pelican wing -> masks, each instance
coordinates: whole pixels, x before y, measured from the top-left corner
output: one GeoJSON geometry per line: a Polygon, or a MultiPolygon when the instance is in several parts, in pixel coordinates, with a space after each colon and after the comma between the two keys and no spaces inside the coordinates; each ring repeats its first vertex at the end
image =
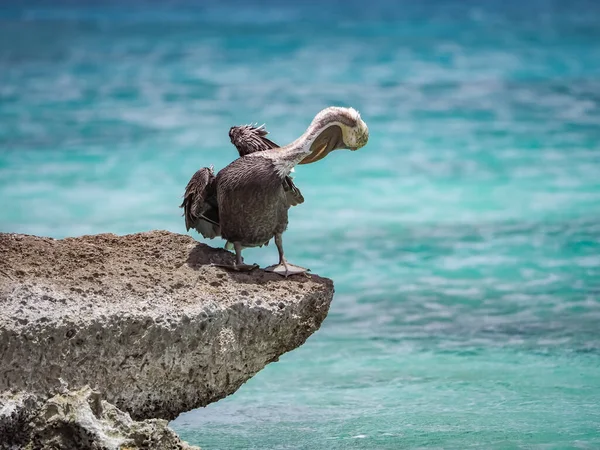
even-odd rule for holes
{"type": "Polygon", "coordinates": [[[284,189],[289,206],[295,206],[304,202],[304,198],[299,189],[295,185],[291,177],[287,175],[284,179],[283,184],[284,189]]]}
{"type": "Polygon", "coordinates": [[[265,129],[264,125],[257,127],[250,125],[245,125],[241,126],[235,126],[231,128],[229,134],[231,141],[238,151],[240,157],[256,152],[279,148],[279,146],[267,138],[268,131],[265,129]]]}
{"type": "MultiPolygon", "coordinates": [[[[242,126],[235,126],[231,128],[229,134],[231,141],[238,151],[240,157],[257,152],[277,149],[281,148],[265,136],[269,133],[263,125],[257,127],[250,125],[244,125],[242,126]]],[[[289,206],[295,206],[304,202],[304,198],[300,191],[295,185],[290,176],[286,176],[283,182],[283,186],[286,193],[286,196],[289,206]]]]}
{"type": "Polygon", "coordinates": [[[183,201],[180,207],[184,209],[184,213],[186,230],[193,228],[204,237],[211,239],[220,235],[220,230],[218,208],[216,189],[216,178],[211,168],[203,168],[197,171],[190,180],[186,187],[183,201]]]}

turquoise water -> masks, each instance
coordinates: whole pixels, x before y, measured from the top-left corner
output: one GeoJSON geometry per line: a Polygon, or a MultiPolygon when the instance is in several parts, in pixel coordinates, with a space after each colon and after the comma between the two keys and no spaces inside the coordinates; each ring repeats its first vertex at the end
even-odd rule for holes
{"type": "MultiPolygon", "coordinates": [[[[296,138],[320,109],[333,104],[358,108],[370,128],[370,144],[356,153],[338,151],[316,164],[298,167],[295,180],[307,201],[292,210],[284,242],[289,259],[335,281],[336,295],[326,322],[305,345],[259,373],[234,395],[208,407],[184,414],[171,424],[187,440],[206,449],[312,448],[600,448],[600,3],[592,1],[485,1],[363,2],[342,0],[292,5],[268,1],[181,3],[3,2],[0,11],[0,230],[60,237],[100,232],[126,233],[157,229],[185,232],[178,205],[186,183],[197,168],[213,163],[220,170],[236,155],[227,135],[230,125],[265,121],[274,141],[284,144],[296,138]]],[[[276,261],[276,249],[270,247],[247,251],[246,260],[266,265],[276,261]]]]}

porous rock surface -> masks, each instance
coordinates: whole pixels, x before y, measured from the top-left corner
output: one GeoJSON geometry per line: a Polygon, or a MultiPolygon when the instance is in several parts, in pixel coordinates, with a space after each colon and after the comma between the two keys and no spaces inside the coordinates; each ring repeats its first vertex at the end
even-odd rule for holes
{"type": "Polygon", "coordinates": [[[86,386],[78,390],[56,394],[45,402],[32,394],[22,393],[12,394],[6,393],[0,397],[0,449],[29,450],[88,449],[103,450],[201,450],[180,440],[176,433],[168,427],[168,421],[161,419],[149,419],[142,421],[133,421],[129,415],[102,399],[99,393],[86,386]]]}
{"type": "Polygon", "coordinates": [[[34,395],[38,406],[60,392],[78,392],[88,385],[107,402],[128,413],[135,420],[155,418],[172,419],[182,412],[211,403],[234,392],[247,380],[282,354],[299,346],[318,329],[327,314],[333,294],[333,282],[314,275],[307,277],[298,275],[287,278],[260,270],[244,273],[230,272],[210,264],[233,262],[234,254],[199,243],[190,237],[161,230],[124,236],[106,234],[58,240],[26,235],[0,233],[0,392],[24,393],[21,402],[34,395]]]}

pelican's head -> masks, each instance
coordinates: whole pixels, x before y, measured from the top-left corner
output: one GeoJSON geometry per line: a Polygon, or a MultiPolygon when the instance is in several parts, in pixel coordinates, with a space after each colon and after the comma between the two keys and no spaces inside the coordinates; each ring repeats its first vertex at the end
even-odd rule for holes
{"type": "Polygon", "coordinates": [[[312,163],[321,159],[328,155],[332,151],[338,149],[348,149],[353,151],[365,146],[368,140],[369,134],[367,125],[361,118],[359,112],[352,108],[334,107],[328,107],[317,114],[313,120],[311,125],[310,130],[317,135],[310,147],[311,153],[298,164],[312,163]]]}

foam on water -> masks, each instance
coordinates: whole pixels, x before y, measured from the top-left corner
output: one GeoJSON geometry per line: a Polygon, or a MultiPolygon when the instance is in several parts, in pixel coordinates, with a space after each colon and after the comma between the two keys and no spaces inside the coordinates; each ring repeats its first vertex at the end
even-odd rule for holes
{"type": "MultiPolygon", "coordinates": [[[[600,445],[600,152],[600,36],[597,2],[486,1],[365,2],[333,0],[290,5],[269,1],[138,3],[60,1],[50,5],[32,1],[3,3],[0,14],[0,230],[59,237],[100,232],[126,233],[152,229],[185,230],[178,207],[185,184],[197,168],[213,164],[218,171],[236,155],[226,133],[233,124],[265,121],[274,141],[284,144],[298,137],[321,108],[331,105],[354,106],[370,126],[370,144],[356,153],[335,152],[315,165],[298,167],[294,176],[307,201],[290,212],[290,227],[283,240],[290,260],[336,280],[336,296],[324,327],[302,347],[266,368],[228,399],[183,415],[171,424],[183,437],[206,448],[433,448],[596,447],[600,445]]],[[[266,266],[276,259],[274,247],[247,250],[246,258],[266,266]]]]}

